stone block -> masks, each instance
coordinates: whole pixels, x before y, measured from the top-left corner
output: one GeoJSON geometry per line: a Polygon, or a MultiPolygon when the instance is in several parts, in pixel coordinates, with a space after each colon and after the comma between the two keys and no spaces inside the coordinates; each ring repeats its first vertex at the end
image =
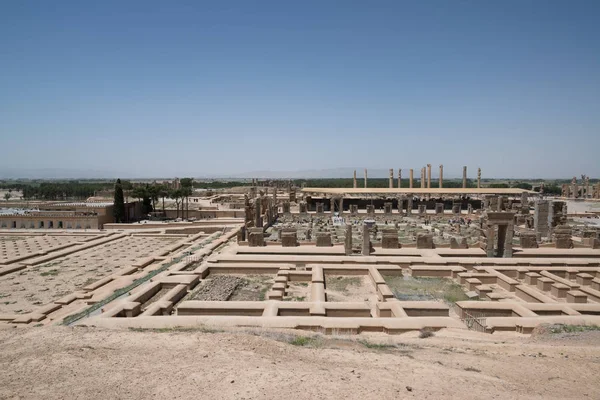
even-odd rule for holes
{"type": "Polygon", "coordinates": [[[525,282],[530,285],[537,285],[537,281],[539,277],[540,279],[540,274],[536,272],[529,272],[525,274],[525,282]]]}
{"type": "Polygon", "coordinates": [[[555,282],[551,279],[546,277],[541,277],[537,279],[537,284],[536,284],[538,289],[544,291],[550,291],[551,287],[551,285],[555,282]]]}
{"type": "Polygon", "coordinates": [[[262,228],[251,228],[249,231],[248,240],[250,248],[251,247],[261,247],[265,245],[264,238],[264,234],[262,228]]]}
{"type": "Polygon", "coordinates": [[[565,235],[561,234],[556,234],[555,237],[555,248],[560,249],[570,249],[574,247],[573,244],[572,239],[570,234],[565,235]]]}
{"type": "Polygon", "coordinates": [[[548,223],[548,227],[551,234],[556,227],[560,226],[566,223],[566,203],[562,201],[553,201],[549,204],[548,223]]]}
{"type": "Polygon", "coordinates": [[[592,281],[594,278],[594,276],[590,274],[586,273],[578,273],[576,276],[576,282],[581,285],[587,286],[591,285],[592,281]]]}
{"type": "Polygon", "coordinates": [[[382,237],[382,248],[389,249],[397,249],[399,246],[398,232],[395,230],[387,230],[383,232],[382,237]]]}
{"type": "Polygon", "coordinates": [[[433,240],[433,235],[431,234],[421,234],[417,235],[417,249],[431,249],[435,248],[433,240]]]}
{"type": "Polygon", "coordinates": [[[299,213],[303,214],[307,213],[307,203],[303,201],[299,203],[299,213]]]}
{"type": "Polygon", "coordinates": [[[577,290],[572,290],[574,291],[568,291],[566,295],[566,299],[567,303],[587,303],[587,296],[586,294],[582,292],[577,290]]]}
{"type": "Polygon", "coordinates": [[[567,294],[567,293],[570,289],[570,287],[561,283],[555,283],[551,285],[551,295],[557,298],[566,298],[567,294]]]}
{"type": "Polygon", "coordinates": [[[330,247],[332,246],[332,242],[331,235],[327,233],[318,233],[316,237],[316,246],[319,247],[330,247]]]}
{"type": "Polygon", "coordinates": [[[583,245],[587,247],[589,247],[593,249],[599,249],[600,247],[600,239],[596,238],[584,238],[583,241],[583,245]]]}
{"type": "Polygon", "coordinates": [[[384,212],[387,216],[388,215],[392,214],[392,203],[390,202],[385,202],[384,205],[384,212]]]}
{"type": "Polygon", "coordinates": [[[534,248],[538,248],[537,236],[536,236],[535,232],[523,232],[520,236],[520,247],[525,249],[534,248]]]}
{"type": "Polygon", "coordinates": [[[282,232],[281,239],[282,243],[282,247],[295,247],[298,245],[297,240],[297,236],[296,232],[282,232]]]}
{"type": "Polygon", "coordinates": [[[453,204],[452,209],[452,213],[457,215],[461,213],[461,204],[453,204]]]}

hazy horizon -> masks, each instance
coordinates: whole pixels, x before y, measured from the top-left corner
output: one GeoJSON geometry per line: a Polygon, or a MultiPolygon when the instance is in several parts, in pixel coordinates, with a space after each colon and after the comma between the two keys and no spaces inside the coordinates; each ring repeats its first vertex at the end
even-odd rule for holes
{"type": "MultiPolygon", "coordinates": [[[[166,179],[189,177],[197,179],[250,179],[254,178],[265,179],[352,179],[354,168],[334,168],[336,169],[284,171],[256,171],[242,172],[235,174],[205,175],[198,174],[158,175],[151,175],[139,176],[124,174],[112,174],[95,171],[84,171],[76,170],[60,172],[56,170],[31,171],[20,175],[16,170],[14,175],[3,175],[0,170],[0,179],[17,180],[21,179],[28,180],[93,179],[99,180],[106,179],[166,179]]],[[[572,179],[572,176],[554,177],[520,176],[508,176],[488,177],[482,171],[482,180],[559,180],[572,179]]],[[[389,179],[389,169],[368,169],[368,179],[389,179]]],[[[449,172],[444,167],[444,180],[457,180],[462,179],[462,168],[459,173],[449,172]]],[[[362,182],[364,175],[364,168],[356,168],[357,180],[362,182]]],[[[432,179],[436,184],[439,177],[438,168],[432,168],[432,179]]],[[[475,180],[477,176],[477,169],[468,170],[468,179],[475,180]]],[[[402,169],[402,180],[409,179],[409,169],[402,169]]],[[[420,176],[420,170],[414,169],[414,179],[418,180],[420,176]]],[[[394,169],[394,181],[398,179],[398,169],[394,169]]],[[[581,176],[576,176],[579,181],[581,176]]]]}
{"type": "Polygon", "coordinates": [[[272,173],[356,169],[360,178],[363,170],[414,169],[417,178],[421,166],[444,164],[446,176],[460,177],[465,164],[472,180],[481,166],[484,178],[528,178],[566,179],[583,174],[600,177],[600,24],[600,2],[584,0],[575,2],[554,1],[456,2],[441,1],[415,2],[380,1],[369,3],[307,1],[299,3],[264,1],[254,3],[239,1],[223,3],[187,2],[169,3],[109,0],[98,3],[69,1],[53,2],[5,2],[0,5],[0,140],[0,176],[7,176],[148,177],[158,176],[237,177],[268,171],[272,173]]]}

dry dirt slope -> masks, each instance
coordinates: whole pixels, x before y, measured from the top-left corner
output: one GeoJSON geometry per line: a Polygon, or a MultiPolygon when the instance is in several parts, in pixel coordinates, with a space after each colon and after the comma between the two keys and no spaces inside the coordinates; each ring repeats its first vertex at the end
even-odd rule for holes
{"type": "Polygon", "coordinates": [[[290,398],[297,399],[356,398],[360,399],[447,398],[473,399],[492,398],[512,399],[517,398],[600,399],[600,331],[562,337],[540,336],[535,338],[478,334],[466,331],[443,331],[428,339],[419,339],[416,332],[398,336],[363,336],[337,339],[327,338],[308,342],[307,347],[288,343],[294,337],[284,333],[259,332],[260,336],[242,331],[224,332],[179,331],[173,332],[111,330],[82,327],[40,327],[24,329],[0,329],[0,398],[25,398],[138,399],[161,398],[255,399],[290,398]],[[395,347],[373,348],[372,343],[394,344],[395,347]],[[367,340],[368,347],[356,340],[367,340]]]}

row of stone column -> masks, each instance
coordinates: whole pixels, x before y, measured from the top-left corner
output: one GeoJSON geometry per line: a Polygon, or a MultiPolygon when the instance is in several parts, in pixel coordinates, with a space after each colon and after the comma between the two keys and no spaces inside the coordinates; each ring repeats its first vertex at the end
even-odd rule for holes
{"type": "MultiPolygon", "coordinates": [[[[420,183],[422,188],[431,188],[432,173],[431,172],[432,167],[430,163],[425,167],[421,168],[420,183]]],[[[443,166],[441,163],[439,166],[439,183],[438,181],[439,188],[443,188],[443,166]]],[[[389,188],[394,188],[394,169],[389,169],[389,188]]],[[[409,188],[413,188],[414,182],[414,170],[409,168],[409,188]]],[[[462,187],[467,189],[467,167],[463,166],[463,178],[462,187]]],[[[398,169],[397,187],[401,189],[402,169],[398,169]]],[[[368,188],[368,172],[366,168],[364,171],[364,188],[368,188]]],[[[477,183],[477,187],[481,188],[481,168],[478,168],[477,183]]],[[[356,170],[354,170],[353,181],[353,188],[357,188],[357,179],[356,170]]]]}
{"type": "Polygon", "coordinates": [[[600,199],[600,183],[598,183],[594,186],[591,185],[587,176],[582,185],[578,185],[576,178],[573,179],[571,184],[562,184],[562,197],[569,198],[591,198],[600,199]]]}

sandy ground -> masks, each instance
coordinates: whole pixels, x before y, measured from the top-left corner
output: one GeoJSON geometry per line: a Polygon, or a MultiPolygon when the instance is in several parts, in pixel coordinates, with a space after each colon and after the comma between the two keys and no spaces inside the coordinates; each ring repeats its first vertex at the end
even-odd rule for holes
{"type": "Polygon", "coordinates": [[[600,331],[561,336],[519,337],[513,334],[489,335],[465,331],[441,331],[431,338],[419,339],[416,333],[394,336],[378,335],[320,339],[309,347],[292,345],[287,334],[262,331],[258,335],[239,331],[214,333],[198,331],[173,332],[106,330],[82,327],[49,327],[45,328],[8,328],[0,331],[0,398],[82,398],[118,398],[137,399],[160,398],[259,399],[284,398],[302,399],[353,398],[361,399],[446,398],[476,399],[489,398],[529,398],[550,399],[600,398],[599,374],[600,370],[600,331]],[[372,343],[396,344],[391,348],[370,348],[356,340],[366,340],[372,343]]]}
{"type": "Polygon", "coordinates": [[[0,236],[0,261],[5,261],[16,257],[28,255],[42,251],[46,251],[51,250],[56,247],[72,243],[79,242],[92,237],[92,235],[87,236],[83,235],[74,235],[70,236],[66,235],[38,235],[25,236],[11,235],[2,233],[0,236]]]}
{"type": "Polygon", "coordinates": [[[130,265],[135,261],[153,254],[158,254],[162,249],[178,240],[177,238],[141,237],[128,237],[107,243],[55,259],[46,263],[27,268],[23,270],[0,277],[0,313],[29,313],[44,304],[51,302],[130,265]]]}
{"type": "Polygon", "coordinates": [[[377,296],[376,289],[369,277],[365,275],[357,276],[335,275],[325,274],[325,292],[327,296],[327,301],[332,302],[361,302],[365,301],[373,303],[377,301],[377,296]]]}

